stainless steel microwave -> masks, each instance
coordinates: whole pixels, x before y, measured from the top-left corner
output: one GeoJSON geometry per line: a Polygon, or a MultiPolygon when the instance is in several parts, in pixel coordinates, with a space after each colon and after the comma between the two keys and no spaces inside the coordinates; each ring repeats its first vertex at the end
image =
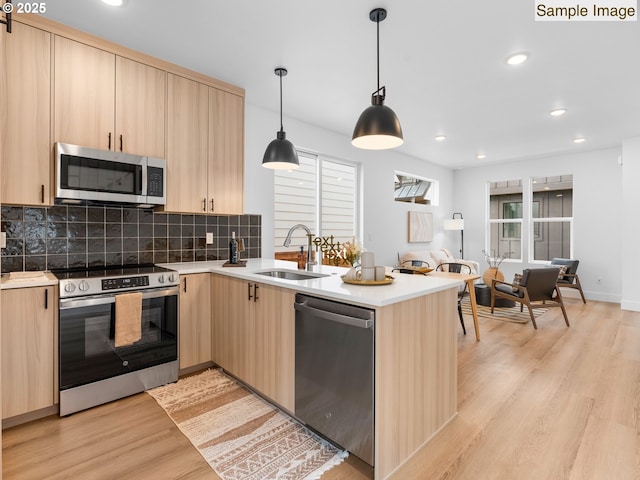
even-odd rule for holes
{"type": "Polygon", "coordinates": [[[62,203],[107,202],[114,202],[124,204],[136,204],[140,206],[149,206],[164,205],[166,201],[166,160],[118,152],[100,150],[62,143],[56,143],[55,155],[56,163],[56,201],[62,203]]]}

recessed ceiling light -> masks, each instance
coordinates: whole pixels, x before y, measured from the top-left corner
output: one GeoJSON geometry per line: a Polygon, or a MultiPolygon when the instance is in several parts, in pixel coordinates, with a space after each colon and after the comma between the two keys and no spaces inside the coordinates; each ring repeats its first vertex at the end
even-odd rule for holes
{"type": "Polygon", "coordinates": [[[444,135],[438,135],[433,138],[437,141],[440,142],[444,141],[447,137],[444,135]]]}
{"type": "Polygon", "coordinates": [[[118,6],[123,6],[125,2],[125,0],[102,0],[102,2],[106,4],[111,6],[115,6],[120,7],[118,6]]]}
{"type": "Polygon", "coordinates": [[[478,154],[477,153],[476,158],[482,160],[480,159],[484,159],[486,158],[486,154],[484,154],[480,153],[482,154],[478,154]]]}
{"type": "Polygon", "coordinates": [[[578,144],[581,143],[585,142],[586,140],[586,139],[582,137],[578,137],[573,140],[573,142],[578,144]]]}
{"type": "Polygon", "coordinates": [[[567,111],[567,109],[563,108],[558,108],[550,111],[550,115],[555,117],[560,116],[566,113],[567,111]]]}
{"type": "Polygon", "coordinates": [[[506,62],[510,65],[516,65],[521,64],[527,60],[528,58],[528,54],[523,52],[522,52],[511,55],[507,58],[506,62]]]}

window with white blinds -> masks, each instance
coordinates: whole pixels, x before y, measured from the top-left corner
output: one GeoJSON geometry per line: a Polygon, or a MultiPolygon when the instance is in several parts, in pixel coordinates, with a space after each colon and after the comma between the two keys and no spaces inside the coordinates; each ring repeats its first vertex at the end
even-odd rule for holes
{"type": "Polygon", "coordinates": [[[326,158],[305,152],[298,151],[300,167],[294,170],[274,170],[275,213],[274,217],[275,233],[275,251],[291,250],[293,246],[304,246],[306,250],[307,240],[306,233],[302,228],[295,231],[290,248],[283,247],[283,243],[290,228],[297,223],[307,225],[315,236],[334,236],[334,241],[344,242],[349,241],[358,236],[357,228],[359,215],[358,194],[358,165],[326,158]]]}

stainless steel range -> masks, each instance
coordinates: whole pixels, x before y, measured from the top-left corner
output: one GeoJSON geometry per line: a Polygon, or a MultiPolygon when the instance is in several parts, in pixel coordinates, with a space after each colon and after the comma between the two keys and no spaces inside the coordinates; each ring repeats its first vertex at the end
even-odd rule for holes
{"type": "Polygon", "coordinates": [[[91,270],[53,272],[59,280],[59,365],[60,415],[63,416],[177,380],[178,376],[177,349],[179,276],[177,272],[152,265],[143,265],[91,270]],[[116,330],[120,327],[120,312],[115,308],[119,295],[130,297],[139,302],[133,318],[138,335],[135,340],[123,345],[116,341],[116,330]],[[140,293],[137,297],[130,293],[140,293]]]}

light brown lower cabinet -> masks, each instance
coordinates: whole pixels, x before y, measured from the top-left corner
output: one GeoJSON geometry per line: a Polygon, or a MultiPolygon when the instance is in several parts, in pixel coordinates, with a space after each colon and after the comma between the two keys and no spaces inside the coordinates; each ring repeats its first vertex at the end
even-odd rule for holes
{"type": "Polygon", "coordinates": [[[289,289],[218,275],[212,275],[213,320],[212,341],[212,355],[213,361],[290,412],[294,411],[294,365],[295,342],[294,331],[295,325],[294,304],[295,292],[289,289]]]}
{"type": "Polygon", "coordinates": [[[179,318],[179,368],[183,369],[211,361],[211,286],[210,273],[180,275],[179,318]]]}
{"type": "Polygon", "coordinates": [[[22,288],[2,290],[1,311],[2,330],[1,334],[2,360],[2,418],[4,419],[53,406],[56,400],[56,355],[57,351],[55,347],[57,315],[57,291],[55,286],[45,287],[22,288]]]}

